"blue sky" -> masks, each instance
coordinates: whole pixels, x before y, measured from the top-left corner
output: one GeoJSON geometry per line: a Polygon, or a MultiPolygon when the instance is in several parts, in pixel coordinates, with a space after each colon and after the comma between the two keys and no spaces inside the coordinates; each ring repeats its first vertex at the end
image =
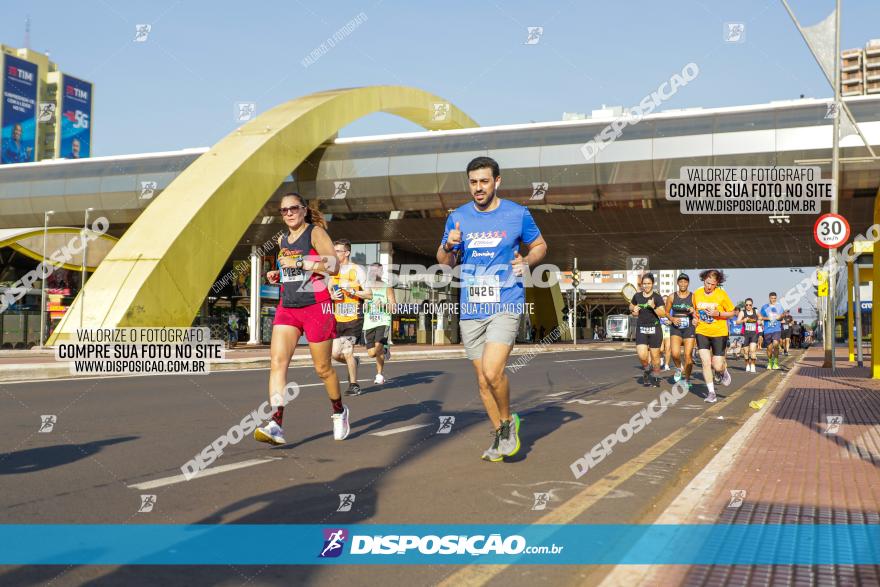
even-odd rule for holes
{"type": "MultiPolygon", "coordinates": [[[[734,106],[800,97],[829,97],[832,92],[779,0],[646,2],[518,2],[446,0],[442,2],[366,1],[309,2],[297,0],[246,2],[195,0],[132,1],[84,0],[77,3],[54,1],[4,3],[0,23],[0,43],[22,46],[26,14],[31,16],[31,48],[48,52],[64,71],[95,83],[93,156],[210,146],[238,126],[233,117],[236,102],[256,102],[258,113],[297,96],[331,88],[378,84],[410,85],[431,91],[456,104],[482,125],[559,120],[564,111],[587,112],[604,104],[633,105],[691,60],[700,66],[700,76],[675,95],[663,108],[734,106]],[[305,68],[300,61],[336,31],[362,12],[367,20],[314,64],[305,68]],[[745,41],[725,44],[722,34],[725,22],[745,22],[745,41]],[[525,45],[528,26],[544,26],[543,36],[537,45],[525,45]],[[153,26],[146,43],[133,43],[136,24],[153,26]]],[[[842,48],[859,47],[880,34],[880,4],[874,0],[847,0],[843,5],[842,48]]],[[[413,124],[379,113],[354,123],[340,134],[350,136],[417,130],[413,124]]],[[[791,0],[803,24],[817,23],[833,9],[833,0],[791,0]]],[[[776,271],[774,288],[784,290],[797,282],[797,274],[776,271]]],[[[736,290],[734,276],[731,293],[738,299],[749,294],[736,290]]]]}
{"type": "MultiPolygon", "coordinates": [[[[698,1],[656,2],[470,2],[336,1],[332,2],[193,0],[132,1],[86,0],[76,3],[53,1],[4,3],[0,25],[0,43],[22,45],[25,15],[32,16],[31,47],[49,52],[63,70],[95,82],[94,156],[211,145],[236,127],[233,115],[235,102],[255,101],[259,112],[298,96],[331,88],[375,84],[404,84],[430,90],[458,105],[482,125],[559,120],[563,111],[589,111],[604,104],[632,105],[691,60],[699,64],[701,75],[664,107],[739,105],[805,96],[826,97],[831,92],[779,0],[727,2],[698,1]],[[303,68],[302,59],[360,12],[367,17],[361,25],[314,64],[303,68]],[[722,42],[724,22],[745,22],[745,41],[739,45],[722,42]],[[537,45],[524,45],[528,26],[544,26],[544,35],[537,45]],[[145,43],[133,43],[135,24],[150,23],[153,29],[145,43]]],[[[873,0],[844,1],[842,47],[861,46],[871,37],[880,37],[880,4],[873,0]]],[[[415,130],[411,124],[380,113],[356,123],[341,133],[348,136],[415,130]]],[[[792,0],[802,23],[816,23],[833,8],[832,0],[792,0]]]]}

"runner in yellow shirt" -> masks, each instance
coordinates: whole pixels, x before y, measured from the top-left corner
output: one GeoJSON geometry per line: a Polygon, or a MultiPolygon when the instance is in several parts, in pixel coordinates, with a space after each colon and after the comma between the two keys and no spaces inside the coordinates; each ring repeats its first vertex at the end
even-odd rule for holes
{"type": "Polygon", "coordinates": [[[736,315],[734,305],[725,291],[719,287],[726,280],[723,271],[712,269],[701,272],[700,277],[705,286],[696,290],[693,295],[693,302],[697,312],[696,338],[704,377],[709,392],[703,400],[709,403],[717,401],[714,383],[718,382],[727,387],[731,382],[731,377],[727,369],[725,354],[729,336],[727,319],[736,315]],[[714,378],[717,373],[718,379],[714,378]]]}
{"type": "Polygon", "coordinates": [[[363,325],[362,300],[371,299],[372,295],[369,290],[365,289],[366,275],[362,267],[350,262],[351,244],[347,239],[334,240],[334,248],[340,267],[338,274],[331,277],[330,294],[332,299],[336,323],[336,337],[333,342],[332,355],[335,360],[346,363],[349,376],[349,386],[344,395],[351,396],[360,395],[361,389],[357,381],[357,369],[359,362],[354,355],[354,348],[361,336],[363,325]]]}

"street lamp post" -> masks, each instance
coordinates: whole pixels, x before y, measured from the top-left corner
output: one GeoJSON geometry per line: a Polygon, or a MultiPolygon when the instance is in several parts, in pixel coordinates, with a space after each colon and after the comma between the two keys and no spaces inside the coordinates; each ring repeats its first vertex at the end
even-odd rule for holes
{"type": "Polygon", "coordinates": [[[89,214],[95,208],[89,207],[85,209],[83,231],[82,235],[81,235],[83,246],[81,269],[80,308],[80,329],[83,325],[84,301],[84,292],[87,276],[87,263],[88,241],[87,235],[89,214]]]}
{"type": "MultiPolygon", "coordinates": [[[[833,118],[832,136],[832,181],[835,188],[835,193],[830,205],[830,212],[837,215],[840,186],[839,161],[839,134],[841,109],[840,68],[840,16],[841,0],[837,0],[835,11],[834,72],[834,94],[835,114],[833,118]]],[[[834,339],[836,312],[836,298],[835,293],[837,267],[836,263],[837,253],[836,249],[829,250],[828,292],[825,320],[824,357],[823,368],[835,369],[834,339]]]]}
{"type": "Polygon", "coordinates": [[[577,347],[577,291],[579,283],[579,273],[577,265],[577,259],[575,256],[573,266],[573,277],[574,275],[573,284],[574,284],[573,291],[572,323],[572,338],[574,347],[577,347]]]}
{"type": "MultiPolygon", "coordinates": [[[[827,38],[827,19],[807,31],[801,26],[786,0],[782,0],[783,5],[794,22],[833,88],[834,96],[832,115],[832,176],[835,192],[830,204],[830,212],[837,214],[840,185],[839,164],[840,114],[846,114],[855,123],[841,99],[841,61],[840,50],[841,0],[836,0],[834,13],[833,40],[827,38]],[[828,45],[833,45],[833,54],[829,56],[828,45]]],[[[834,369],[835,365],[834,348],[834,332],[836,312],[835,275],[837,268],[837,255],[835,247],[829,251],[828,274],[828,294],[826,298],[823,334],[824,361],[822,367],[834,369]]],[[[856,125],[855,130],[860,136],[871,155],[871,159],[878,159],[870,145],[856,125]]]]}
{"type": "Polygon", "coordinates": [[[46,277],[43,276],[45,273],[46,253],[49,216],[54,215],[54,210],[49,210],[44,213],[44,223],[43,244],[41,270],[41,295],[40,318],[40,330],[39,347],[42,349],[44,345],[46,328],[46,277]]]}

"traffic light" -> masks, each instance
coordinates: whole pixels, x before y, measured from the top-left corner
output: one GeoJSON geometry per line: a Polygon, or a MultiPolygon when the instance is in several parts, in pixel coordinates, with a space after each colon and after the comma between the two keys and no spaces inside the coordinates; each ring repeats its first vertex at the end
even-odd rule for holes
{"type": "Polygon", "coordinates": [[[573,273],[572,276],[572,288],[577,289],[579,285],[579,277],[577,273],[573,273]]]}

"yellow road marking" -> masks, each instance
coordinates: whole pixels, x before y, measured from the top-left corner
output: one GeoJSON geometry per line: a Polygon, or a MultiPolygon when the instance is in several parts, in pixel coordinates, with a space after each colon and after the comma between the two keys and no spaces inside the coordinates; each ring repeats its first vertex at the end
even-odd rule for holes
{"type": "MultiPolygon", "coordinates": [[[[733,400],[744,393],[770,372],[766,371],[729,396],[725,402],[713,405],[674,432],[659,441],[635,458],[629,460],[561,505],[535,521],[532,525],[557,524],[568,524],[573,520],[632,477],[642,469],[689,435],[733,400]]],[[[440,587],[481,586],[502,572],[510,565],[471,565],[458,570],[438,584],[440,587]]]]}

